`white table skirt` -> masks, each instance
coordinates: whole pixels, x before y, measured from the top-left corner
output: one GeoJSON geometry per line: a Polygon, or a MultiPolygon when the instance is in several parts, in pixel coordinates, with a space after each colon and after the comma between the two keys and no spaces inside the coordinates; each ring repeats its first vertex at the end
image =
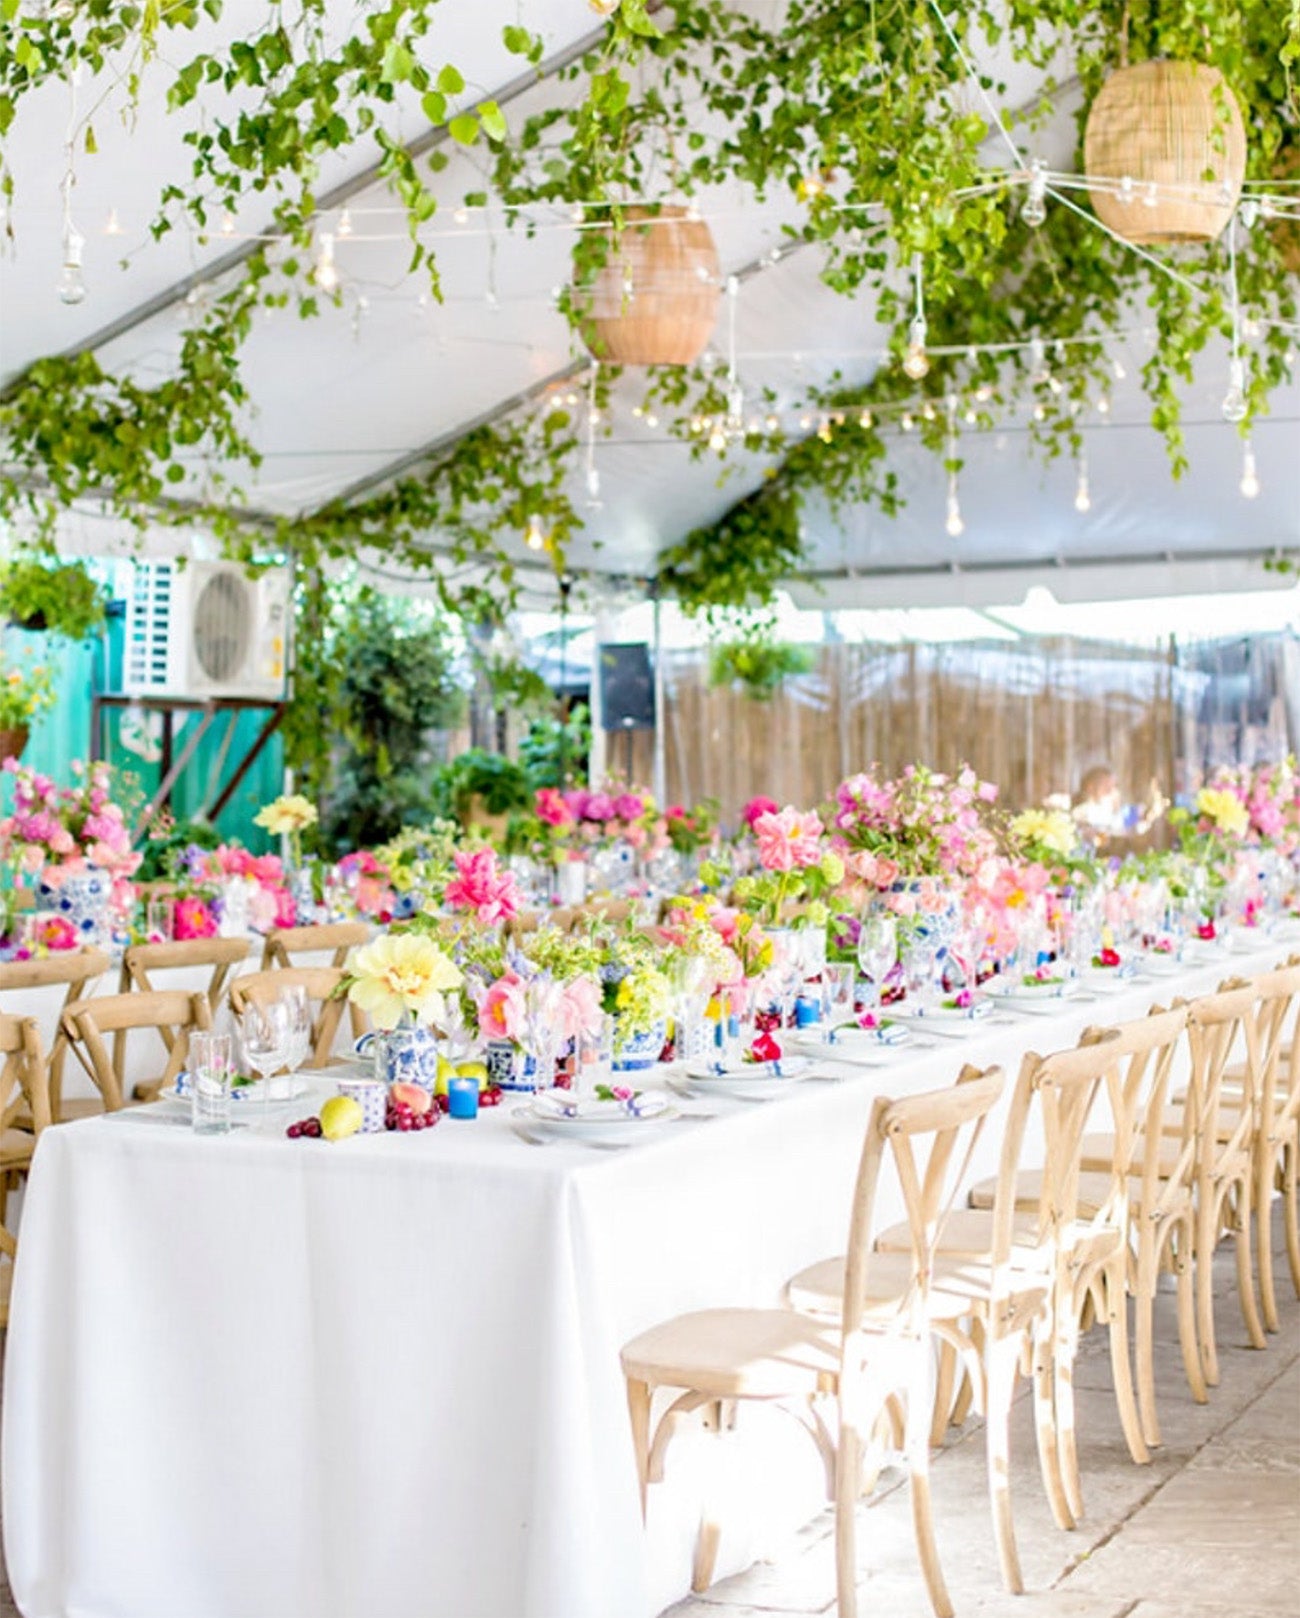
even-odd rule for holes
{"type": "MultiPolygon", "coordinates": [[[[622,1152],[523,1145],[499,1112],[425,1132],[326,1144],[247,1129],[216,1140],[138,1113],[55,1128],[42,1138],[26,1198],[7,1354],[3,1438],[4,1529],[10,1579],[24,1618],[647,1618],[687,1590],[704,1445],[683,1437],[641,1527],[618,1348],[640,1329],[695,1306],[773,1303],[791,1272],[843,1248],[849,1196],[871,1099],[950,1083],[963,1060],[1015,1069],[1022,1053],[1074,1044],[1085,1025],[1126,1020],[1177,994],[1207,993],[1227,974],[1264,970],[1286,952],[1281,942],[1164,980],[1139,982],[1049,1015],[1021,1015],[875,1068],[844,1069],[846,1082],[793,1084],[770,1104],[722,1106],[710,1121],[668,1125],[647,1143],[622,1152]]],[[[759,1411],[723,1534],[720,1573],[753,1559],[764,1533],[815,1510],[819,1469],[807,1439],[759,1411]]],[[[987,1132],[972,1174],[995,1168],[997,1127],[987,1132]]],[[[880,1216],[898,1217],[899,1201],[886,1190],[880,1216]]]]}

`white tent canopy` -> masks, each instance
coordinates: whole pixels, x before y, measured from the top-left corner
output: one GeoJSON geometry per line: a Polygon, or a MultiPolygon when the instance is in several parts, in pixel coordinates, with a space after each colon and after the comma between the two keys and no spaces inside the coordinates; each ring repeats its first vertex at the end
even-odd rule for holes
{"type": "MultiPolygon", "coordinates": [[[[352,231],[335,242],[343,302],[308,322],[282,311],[262,320],[244,349],[252,434],[264,461],[243,483],[249,508],[286,516],[377,487],[482,421],[533,398],[586,364],[552,294],[566,280],[574,227],[563,207],[536,209],[534,233],[506,225],[500,208],[460,211],[461,196],[482,186],[479,154],[457,150],[435,184],[441,205],[427,232],[442,276],[444,302],[430,300],[422,277],[408,275],[405,217],[358,151],[334,159],[320,178],[321,229],[336,231],[344,208],[352,231]]],[[[969,600],[980,575],[1076,575],[1057,597],[1085,588],[1115,594],[1111,566],[1141,566],[1128,595],[1206,586],[1204,570],[1179,573],[1189,560],[1222,567],[1210,589],[1260,586],[1259,558],[1300,547],[1300,382],[1278,390],[1253,436],[1261,493],[1251,501],[1241,495],[1242,437],[1220,415],[1227,356],[1207,352],[1185,399],[1190,472],[1176,484],[1134,378],[1150,349],[1139,320],[1114,349],[1128,380],[1116,382],[1109,411],[1084,417],[1092,506],[1074,510],[1075,467],[1034,456],[1023,415],[961,436],[963,534],[944,532],[944,479],[937,457],[900,431],[889,448],[907,506],[898,518],[811,503],[805,517],[813,575],[838,579],[835,605],[901,606],[969,600]]],[[[147,378],[165,376],[193,307],[270,223],[270,201],[252,193],[236,218],[204,244],[183,227],[154,242],[147,232],[161,184],[186,172],[185,119],[163,111],[166,70],[146,73],[141,105],[131,122],[96,116],[97,155],[77,159],[74,213],[86,237],[87,300],[70,308],[58,300],[60,201],[70,90],[53,85],[23,102],[5,148],[17,184],[10,249],[0,264],[0,381],[10,381],[41,355],[92,347],[106,366],[147,378]]],[[[802,245],[767,263],[800,210],[791,198],[759,202],[738,190],[700,198],[726,273],[743,277],[736,315],[739,372],[755,408],[770,389],[792,434],[809,387],[869,379],[883,339],[870,292],[848,299],[820,282],[820,250],[802,245]]],[[[641,378],[628,376],[617,390],[612,435],[596,444],[602,504],[588,509],[580,464],[571,475],[584,526],[570,553],[573,569],[634,577],[652,572],[658,552],[759,485],[767,461],[757,456],[692,460],[688,448],[631,412],[641,378]]],[[[460,67],[473,100],[495,94],[511,123],[580,89],[527,70],[501,46],[502,26],[520,20],[516,0],[443,0],[424,56],[460,67]]],[[[590,11],[572,0],[530,0],[521,20],[544,35],[552,68],[599,34],[590,11]]],[[[114,524],[90,512],[69,515],[62,538],[70,549],[105,552],[121,539],[114,524]]],[[[1034,150],[1060,166],[1070,161],[1075,111],[1067,91],[1052,129],[1034,136],[1034,150]]],[[[176,48],[188,54],[262,16],[262,7],[239,2],[176,48]]],[[[435,138],[410,94],[392,108],[389,130],[424,151],[435,138]]],[[[1003,65],[1009,111],[1030,101],[1036,86],[1022,64],[1003,65]]],[[[159,528],[150,545],[202,550],[203,536],[159,528]]],[[[83,111],[104,86],[85,83],[75,93],[83,111]]],[[[1024,595],[999,578],[994,600],[1024,595]]],[[[353,7],[337,6],[338,28],[351,26],[353,7]]],[[[543,568],[536,573],[540,598],[552,592],[543,568]]],[[[204,467],[193,465],[192,489],[202,490],[204,467]]]]}

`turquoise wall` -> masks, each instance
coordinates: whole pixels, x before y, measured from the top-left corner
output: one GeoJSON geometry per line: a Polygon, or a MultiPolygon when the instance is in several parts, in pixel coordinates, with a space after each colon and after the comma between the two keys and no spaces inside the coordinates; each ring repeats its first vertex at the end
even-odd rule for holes
{"type": "MultiPolygon", "coordinates": [[[[4,664],[41,663],[55,674],[56,704],[34,721],[22,760],[64,785],[72,781],[71,761],[90,758],[91,697],[95,692],[120,690],[124,628],[122,617],[110,617],[104,636],[75,645],[60,637],[8,628],[3,630],[4,664]]],[[[172,810],[178,819],[192,817],[221,789],[269,716],[266,709],[238,712],[228,746],[225,739],[232,716],[219,714],[189,761],[172,795],[172,810]]],[[[223,838],[236,838],[258,852],[272,849],[272,840],[252,822],[257,810],[282,791],[284,760],[279,734],[273,736],[216,823],[223,838]]],[[[134,780],[137,796],[147,802],[157,788],[161,773],[158,763],[148,763],[121,744],[123,710],[109,710],[105,730],[105,756],[111,764],[134,780]]],[[[200,716],[175,716],[174,751],[177,756],[200,716]]]]}

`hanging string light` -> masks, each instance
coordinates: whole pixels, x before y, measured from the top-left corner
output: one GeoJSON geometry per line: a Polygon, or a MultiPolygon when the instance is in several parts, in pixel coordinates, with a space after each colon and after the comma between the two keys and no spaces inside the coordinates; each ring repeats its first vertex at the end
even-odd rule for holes
{"type": "Polygon", "coordinates": [[[595,463],[595,436],[600,414],[597,399],[599,365],[592,366],[588,381],[585,476],[588,509],[599,510],[602,505],[600,497],[601,490],[600,475],[595,463]]]}
{"type": "Polygon", "coordinates": [[[1074,509],[1081,514],[1089,512],[1092,504],[1091,500],[1086,452],[1080,449],[1077,462],[1077,480],[1074,501],[1074,509]]]}
{"type": "Polygon", "coordinates": [[[1040,158],[1035,158],[1030,168],[1028,189],[1021,211],[1021,217],[1025,224],[1033,228],[1038,228],[1045,222],[1047,214],[1046,199],[1048,173],[1045,162],[1040,158]]]}
{"type": "Polygon", "coordinates": [[[525,533],[525,543],[530,550],[541,551],[547,548],[549,543],[549,536],[539,514],[534,513],[529,516],[525,533]]]}
{"type": "Polygon", "coordinates": [[[1239,488],[1242,496],[1247,499],[1255,499],[1260,492],[1260,484],[1257,472],[1255,456],[1251,439],[1248,435],[1244,441],[1242,472],[1239,488]]]}
{"type": "Polygon", "coordinates": [[[312,275],[314,282],[322,291],[331,292],[336,289],[339,283],[339,277],[334,258],[334,248],[335,238],[332,233],[323,233],[320,238],[320,247],[312,275]]]}
{"type": "Polygon", "coordinates": [[[1241,317],[1236,260],[1236,221],[1235,216],[1228,224],[1229,286],[1231,325],[1231,355],[1229,363],[1229,385],[1221,406],[1223,416],[1228,422],[1236,424],[1246,419],[1249,409],[1245,393],[1245,369],[1241,354],[1241,317]]]}
{"type": "Polygon", "coordinates": [[[965,527],[960,508],[958,481],[957,454],[956,395],[949,395],[947,405],[946,458],[948,462],[948,478],[945,529],[950,538],[961,537],[965,527]]]}
{"type": "Polygon", "coordinates": [[[923,379],[929,372],[930,362],[926,347],[928,329],[924,309],[924,294],[923,267],[921,255],[915,254],[912,261],[914,289],[914,314],[909,327],[907,344],[903,364],[904,373],[914,382],[923,379]]]}
{"type": "Polygon", "coordinates": [[[68,77],[69,103],[69,120],[64,145],[65,165],[60,187],[62,199],[62,250],[60,275],[56,288],[60,301],[69,306],[80,304],[88,293],[82,271],[82,260],[85,242],[73,219],[71,197],[76,180],[75,163],[77,120],[77,89],[79,72],[77,68],[68,77]]]}

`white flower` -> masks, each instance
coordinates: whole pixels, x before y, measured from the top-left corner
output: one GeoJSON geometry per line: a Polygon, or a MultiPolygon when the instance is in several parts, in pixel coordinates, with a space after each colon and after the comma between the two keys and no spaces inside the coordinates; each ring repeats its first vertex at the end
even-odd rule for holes
{"type": "Polygon", "coordinates": [[[443,1017],[443,993],[461,987],[462,974],[451,959],[429,938],[415,934],[385,935],[357,950],[350,959],[348,999],[368,1013],[378,1028],[389,1030],[396,1027],[406,1012],[422,1023],[437,1022],[443,1017]]]}

